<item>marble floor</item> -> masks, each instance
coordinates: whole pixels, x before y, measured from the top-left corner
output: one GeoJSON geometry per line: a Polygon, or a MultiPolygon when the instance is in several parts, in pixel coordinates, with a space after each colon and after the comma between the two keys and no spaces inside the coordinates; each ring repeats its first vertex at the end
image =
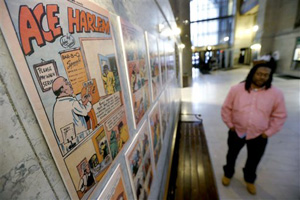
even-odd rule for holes
{"type": "Polygon", "coordinates": [[[221,179],[223,175],[223,171],[222,167],[225,162],[225,158],[227,151],[227,128],[222,121],[220,114],[221,106],[231,86],[245,79],[249,69],[248,67],[241,67],[224,71],[220,70],[214,71],[209,74],[200,74],[198,70],[193,69],[192,87],[181,88],[182,102],[181,112],[187,116],[190,114],[200,114],[202,115],[206,137],[213,166],[220,199],[276,199],[281,200],[286,199],[291,200],[296,199],[300,199],[300,167],[299,169],[300,159],[299,146],[300,142],[299,137],[300,131],[299,127],[300,121],[300,79],[285,79],[274,76],[273,84],[282,90],[284,94],[288,113],[288,118],[282,130],[274,136],[270,138],[264,155],[258,167],[257,173],[258,177],[256,181],[257,194],[255,196],[248,194],[243,178],[242,169],[245,163],[247,153],[245,148],[242,149],[236,163],[236,172],[229,187],[224,187],[221,183],[221,179]]]}

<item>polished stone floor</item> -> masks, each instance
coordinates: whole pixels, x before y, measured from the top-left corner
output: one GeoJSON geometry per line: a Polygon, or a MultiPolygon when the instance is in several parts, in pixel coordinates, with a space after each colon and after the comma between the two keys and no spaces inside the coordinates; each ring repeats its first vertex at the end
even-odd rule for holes
{"type": "Polygon", "coordinates": [[[223,171],[222,167],[225,162],[225,158],[227,151],[227,128],[222,121],[220,114],[221,106],[231,86],[245,79],[249,69],[248,67],[238,67],[238,68],[224,71],[220,70],[214,71],[209,74],[200,74],[198,70],[193,69],[192,87],[182,88],[181,92],[182,98],[182,105],[181,112],[189,118],[190,114],[201,114],[203,122],[207,141],[216,179],[220,199],[276,199],[281,200],[286,199],[291,200],[300,198],[300,171],[299,164],[300,158],[299,147],[300,141],[299,137],[300,131],[299,127],[300,121],[300,79],[285,79],[274,76],[273,85],[281,89],[284,93],[288,114],[288,118],[282,130],[270,138],[264,155],[257,171],[258,177],[256,182],[257,192],[255,196],[251,195],[247,192],[243,177],[242,171],[247,155],[246,148],[242,148],[236,163],[236,172],[229,187],[224,187],[221,183],[221,179],[223,175],[223,171]]]}

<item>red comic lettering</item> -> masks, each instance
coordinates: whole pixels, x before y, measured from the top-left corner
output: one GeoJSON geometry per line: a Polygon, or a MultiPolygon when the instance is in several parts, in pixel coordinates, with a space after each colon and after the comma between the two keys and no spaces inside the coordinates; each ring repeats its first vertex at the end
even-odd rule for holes
{"type": "Polygon", "coordinates": [[[49,29],[50,29],[54,37],[55,38],[56,38],[63,34],[62,32],[62,28],[59,25],[59,19],[56,15],[58,12],[59,14],[59,9],[58,5],[47,5],[47,17],[49,29]]]}
{"type": "Polygon", "coordinates": [[[74,24],[76,27],[76,32],[81,32],[80,25],[80,21],[79,17],[80,13],[80,10],[76,9],[75,12],[75,16],[73,16],[73,9],[69,7],[68,10],[68,21],[69,29],[69,33],[74,33],[74,24]]]}
{"type": "Polygon", "coordinates": [[[93,16],[91,13],[87,12],[87,19],[88,29],[94,32],[95,30],[93,24],[94,26],[94,19],[93,21],[94,17],[93,19],[94,14],[93,16]]]}
{"type": "Polygon", "coordinates": [[[19,33],[23,51],[25,55],[29,55],[33,53],[34,51],[32,45],[32,40],[36,40],[37,44],[40,46],[46,45],[41,31],[37,21],[32,10],[25,5],[21,5],[23,6],[20,6],[19,15],[19,33]]]}
{"type": "MultiPolygon", "coordinates": [[[[39,4],[35,7],[33,12],[36,19],[38,23],[39,27],[43,27],[42,26],[42,21],[45,15],[45,12],[44,7],[42,3],[39,4]]],[[[43,34],[43,36],[46,41],[50,41],[50,42],[54,40],[53,35],[51,31],[46,31],[42,28],[41,29],[41,30],[43,34]]]]}
{"type": "Polygon", "coordinates": [[[82,32],[84,27],[85,32],[89,32],[88,25],[87,26],[87,21],[85,11],[81,11],[80,14],[80,25],[82,32]]]}

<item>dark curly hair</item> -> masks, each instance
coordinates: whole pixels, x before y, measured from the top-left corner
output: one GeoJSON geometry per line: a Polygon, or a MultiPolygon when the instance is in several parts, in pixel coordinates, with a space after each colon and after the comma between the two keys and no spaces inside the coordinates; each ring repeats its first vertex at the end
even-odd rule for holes
{"type": "Polygon", "coordinates": [[[258,68],[262,67],[266,67],[271,69],[271,74],[270,72],[269,78],[265,84],[265,89],[267,89],[271,88],[271,84],[273,79],[273,75],[274,71],[272,66],[271,64],[266,62],[267,63],[261,63],[257,64],[254,66],[253,67],[248,74],[245,81],[242,82],[245,82],[245,90],[247,90],[250,94],[252,80],[254,75],[258,68]]]}

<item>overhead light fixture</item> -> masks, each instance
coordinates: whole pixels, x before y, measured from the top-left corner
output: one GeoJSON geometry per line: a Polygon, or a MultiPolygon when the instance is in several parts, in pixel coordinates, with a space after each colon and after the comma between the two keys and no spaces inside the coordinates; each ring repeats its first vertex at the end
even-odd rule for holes
{"type": "Polygon", "coordinates": [[[195,50],[195,46],[191,46],[191,49],[194,50],[195,50]]]}
{"type": "Polygon", "coordinates": [[[261,44],[257,43],[250,46],[252,47],[249,47],[253,50],[260,50],[261,48],[261,44]]]}
{"type": "Polygon", "coordinates": [[[185,45],[182,43],[177,46],[181,49],[185,48],[185,45]]]}
{"type": "Polygon", "coordinates": [[[181,31],[181,29],[177,27],[176,26],[173,30],[174,35],[177,35],[175,36],[180,35],[181,31]]]}
{"type": "Polygon", "coordinates": [[[207,50],[209,51],[213,49],[212,48],[211,46],[207,46],[207,50]]]}
{"type": "Polygon", "coordinates": [[[159,24],[158,25],[158,31],[160,34],[165,27],[165,25],[161,23],[159,24]]]}
{"type": "Polygon", "coordinates": [[[161,34],[164,36],[168,36],[166,37],[172,36],[176,36],[180,35],[181,31],[181,29],[177,27],[176,27],[172,29],[168,28],[161,31],[161,34]]]}
{"type": "Polygon", "coordinates": [[[186,25],[189,24],[189,20],[184,20],[182,23],[186,25]]]}
{"type": "Polygon", "coordinates": [[[252,32],[257,32],[259,28],[259,26],[258,25],[254,25],[252,29],[254,31],[252,32]]]}
{"type": "Polygon", "coordinates": [[[226,42],[229,41],[229,37],[227,36],[225,37],[224,38],[223,40],[226,42]]]}

